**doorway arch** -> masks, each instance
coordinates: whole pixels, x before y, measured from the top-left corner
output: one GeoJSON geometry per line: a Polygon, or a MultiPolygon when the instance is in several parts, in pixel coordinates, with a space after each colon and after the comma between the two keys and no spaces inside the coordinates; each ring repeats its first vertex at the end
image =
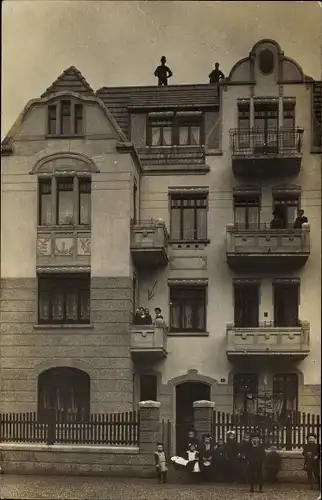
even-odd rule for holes
{"type": "Polygon", "coordinates": [[[175,385],[175,411],[176,419],[175,423],[176,431],[176,449],[177,453],[184,452],[184,444],[187,434],[189,428],[193,427],[194,422],[193,413],[193,404],[195,401],[206,400],[211,400],[211,385],[208,383],[200,381],[186,381],[175,385]]]}

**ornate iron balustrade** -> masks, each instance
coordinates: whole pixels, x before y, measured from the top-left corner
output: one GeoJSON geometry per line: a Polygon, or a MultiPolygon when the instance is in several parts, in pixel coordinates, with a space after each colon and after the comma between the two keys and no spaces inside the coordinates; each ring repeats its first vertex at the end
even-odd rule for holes
{"type": "Polygon", "coordinates": [[[301,128],[281,128],[274,129],[259,129],[255,128],[251,129],[230,129],[230,141],[233,156],[250,157],[289,157],[301,155],[303,140],[303,134],[304,130],[301,128]]]}

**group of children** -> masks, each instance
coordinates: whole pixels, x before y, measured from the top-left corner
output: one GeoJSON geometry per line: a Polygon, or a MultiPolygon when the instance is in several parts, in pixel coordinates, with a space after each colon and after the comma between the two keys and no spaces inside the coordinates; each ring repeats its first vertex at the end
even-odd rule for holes
{"type": "MultiPolygon", "coordinates": [[[[254,492],[257,486],[259,493],[263,491],[264,464],[267,479],[272,483],[276,480],[281,464],[281,458],[276,449],[272,449],[266,455],[265,447],[258,434],[244,434],[242,442],[237,443],[235,431],[228,431],[226,443],[218,442],[213,446],[210,434],[205,434],[200,444],[194,429],[190,429],[181,456],[175,456],[170,459],[177,466],[185,468],[189,482],[210,481],[219,481],[249,484],[249,492],[254,492]]],[[[316,442],[316,436],[309,434],[308,442],[304,447],[303,453],[304,457],[304,465],[311,488],[313,488],[314,480],[320,485],[319,465],[320,461],[319,446],[316,442]]],[[[159,442],[155,456],[155,464],[159,482],[164,484],[167,480],[167,474],[168,466],[163,444],[159,442]]]]}

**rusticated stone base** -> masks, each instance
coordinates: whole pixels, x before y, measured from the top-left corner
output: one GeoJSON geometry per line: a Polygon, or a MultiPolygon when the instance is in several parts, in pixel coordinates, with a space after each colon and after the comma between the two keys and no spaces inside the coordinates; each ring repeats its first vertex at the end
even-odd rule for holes
{"type": "Polygon", "coordinates": [[[115,277],[111,278],[91,278],[91,324],[78,326],[37,326],[37,279],[1,279],[1,300],[0,317],[1,341],[0,408],[0,412],[28,412],[37,410],[37,380],[40,373],[48,369],[61,366],[67,366],[80,369],[88,373],[91,379],[91,412],[118,412],[132,409],[133,401],[133,375],[129,336],[132,302],[132,283],[130,279],[115,277]]]}

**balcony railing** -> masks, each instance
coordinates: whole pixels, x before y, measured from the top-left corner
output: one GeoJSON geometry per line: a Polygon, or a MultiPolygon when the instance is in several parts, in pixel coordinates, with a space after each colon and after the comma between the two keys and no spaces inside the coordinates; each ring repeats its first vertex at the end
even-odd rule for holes
{"type": "Polygon", "coordinates": [[[301,154],[303,139],[303,129],[299,128],[260,129],[254,128],[252,129],[234,129],[230,130],[232,151],[233,155],[251,156],[255,155],[262,156],[285,156],[287,157],[301,154]]]}
{"type": "Polygon", "coordinates": [[[226,250],[227,262],[229,266],[236,270],[247,269],[247,266],[253,270],[257,268],[262,269],[277,270],[282,267],[285,269],[298,269],[305,265],[310,254],[310,228],[309,224],[303,224],[302,229],[295,229],[291,226],[281,229],[272,229],[269,223],[263,223],[247,227],[237,224],[228,225],[226,229],[226,250]]]}
{"type": "Polygon", "coordinates": [[[134,263],[138,266],[142,265],[147,266],[154,266],[163,265],[168,262],[168,233],[165,224],[162,220],[156,220],[152,219],[148,221],[132,222],[131,246],[131,250],[134,263]]]}
{"type": "Polygon", "coordinates": [[[255,128],[251,129],[230,129],[230,139],[232,154],[232,163],[234,174],[256,175],[261,174],[287,174],[298,173],[300,170],[302,154],[303,132],[303,128],[288,128],[262,129],[255,128]]]}
{"type": "Polygon", "coordinates": [[[232,357],[250,355],[264,356],[281,355],[295,357],[302,359],[308,355],[310,351],[310,340],[309,336],[310,330],[310,326],[308,322],[304,321],[295,321],[293,326],[285,326],[272,321],[259,322],[257,326],[238,326],[231,324],[227,324],[227,340],[226,351],[228,357],[232,357]]]}
{"type": "Polygon", "coordinates": [[[168,332],[167,327],[163,321],[158,320],[152,325],[132,325],[131,330],[131,353],[134,360],[146,360],[157,361],[163,359],[167,356],[167,342],[168,332]]]}

